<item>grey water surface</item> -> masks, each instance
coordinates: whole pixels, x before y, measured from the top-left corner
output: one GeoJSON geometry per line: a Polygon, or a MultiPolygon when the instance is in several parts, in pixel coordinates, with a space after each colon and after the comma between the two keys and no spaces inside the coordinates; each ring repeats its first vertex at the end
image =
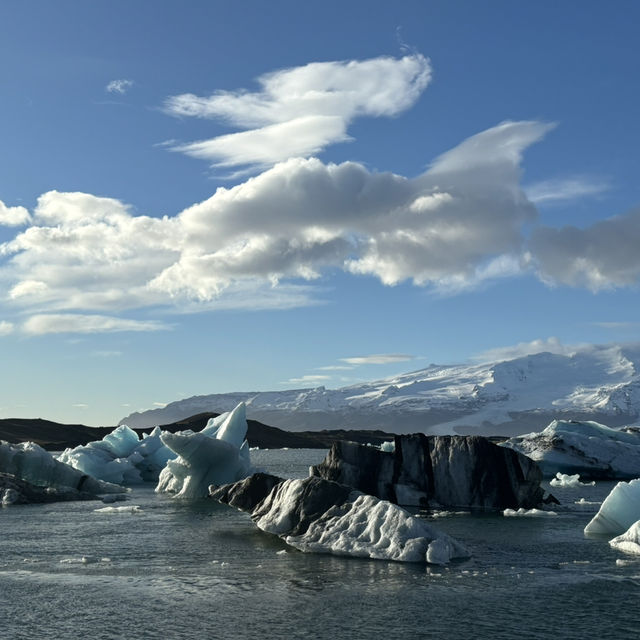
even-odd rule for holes
{"type": "MultiPolygon", "coordinates": [[[[554,518],[508,518],[497,515],[452,514],[434,519],[437,526],[466,543],[474,557],[445,568],[300,553],[255,528],[247,514],[204,500],[189,505],[154,493],[152,486],[136,487],[121,506],[139,505],[139,513],[98,513],[101,502],[80,502],[8,507],[0,510],[0,640],[37,639],[309,638],[335,640],[345,638],[580,638],[637,639],[640,635],[637,601],[640,594],[640,559],[612,550],[605,539],[585,538],[582,530],[599,506],[574,504],[581,498],[600,502],[615,484],[602,482],[593,487],[553,490],[564,504],[554,518]]],[[[266,470],[286,477],[305,477],[309,465],[318,463],[326,452],[315,450],[252,451],[252,462],[266,470]]]]}

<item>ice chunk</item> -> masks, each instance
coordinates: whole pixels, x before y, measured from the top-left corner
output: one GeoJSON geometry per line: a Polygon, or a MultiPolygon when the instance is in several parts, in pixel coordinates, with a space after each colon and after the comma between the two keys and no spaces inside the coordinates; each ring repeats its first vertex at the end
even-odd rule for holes
{"type": "Polygon", "coordinates": [[[635,479],[628,482],[619,482],[604,500],[598,512],[585,528],[584,532],[588,534],[610,534],[617,535],[623,533],[635,522],[640,519],[640,479],[635,479]]]}
{"type": "Polygon", "coordinates": [[[577,488],[585,486],[594,486],[595,482],[586,483],[580,482],[580,474],[569,475],[558,472],[555,477],[550,482],[551,486],[563,488],[577,488]]]}
{"type": "Polygon", "coordinates": [[[383,441],[380,446],[380,450],[384,452],[394,452],[395,450],[395,441],[383,441]]]}
{"type": "Polygon", "coordinates": [[[534,509],[529,509],[519,508],[518,510],[508,509],[503,510],[503,516],[508,517],[540,517],[555,516],[558,514],[553,511],[542,510],[533,508],[534,509]]]}
{"type": "Polygon", "coordinates": [[[638,520],[624,533],[616,537],[609,541],[610,546],[624,552],[633,554],[640,555],[640,520],[638,520]]]}
{"type": "Polygon", "coordinates": [[[181,498],[194,499],[207,497],[209,485],[227,484],[242,479],[251,473],[251,468],[248,443],[245,439],[247,426],[244,402],[240,404],[231,412],[220,416],[212,421],[199,433],[163,433],[160,438],[166,446],[179,456],[174,460],[169,460],[160,474],[156,492],[172,493],[181,498]]]}
{"type": "Polygon", "coordinates": [[[97,478],[110,482],[128,485],[148,481],[157,481],[160,472],[169,460],[177,455],[162,443],[160,427],[155,427],[151,434],[145,434],[141,441],[137,433],[125,425],[121,425],[101,440],[66,450],[60,455],[59,460],[66,463],[83,472],[97,478]]]}
{"type": "Polygon", "coordinates": [[[93,494],[124,492],[123,488],[117,485],[97,479],[61,461],[56,460],[49,452],[32,442],[27,442],[13,445],[0,440],[0,472],[7,473],[19,479],[40,487],[48,487],[54,489],[73,489],[93,494]]]}
{"type": "Polygon", "coordinates": [[[426,521],[411,515],[404,509],[387,501],[354,490],[350,487],[314,476],[303,479],[284,480],[265,474],[256,474],[235,484],[212,488],[211,496],[221,502],[251,513],[252,519],[261,530],[278,535],[288,544],[302,551],[406,562],[427,562],[435,564],[446,564],[453,558],[468,558],[471,554],[462,544],[438,530],[426,521]]]}
{"type": "Polygon", "coordinates": [[[137,505],[126,505],[128,506],[112,507],[105,507],[94,509],[94,512],[104,514],[138,514],[144,511],[137,505]]]}
{"type": "Polygon", "coordinates": [[[501,444],[527,455],[539,464],[545,477],[553,477],[556,473],[575,474],[593,478],[613,478],[626,479],[640,477],[640,433],[633,431],[620,431],[592,421],[574,421],[554,420],[542,431],[512,438],[501,444]]]}

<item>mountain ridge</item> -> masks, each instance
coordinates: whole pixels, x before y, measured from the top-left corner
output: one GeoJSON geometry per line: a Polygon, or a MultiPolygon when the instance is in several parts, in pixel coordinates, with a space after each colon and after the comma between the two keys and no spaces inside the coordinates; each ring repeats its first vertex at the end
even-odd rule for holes
{"type": "Polygon", "coordinates": [[[376,429],[397,433],[459,434],[514,435],[544,428],[553,418],[595,420],[613,426],[632,424],[640,415],[640,344],[598,345],[578,348],[569,353],[553,353],[546,351],[492,362],[451,365],[431,365],[423,369],[379,380],[333,389],[323,387],[257,392],[237,392],[195,396],[170,403],[163,408],[130,414],[119,422],[134,427],[148,427],[206,411],[228,411],[241,401],[247,403],[247,413],[251,418],[292,431],[331,429],[376,429]]]}

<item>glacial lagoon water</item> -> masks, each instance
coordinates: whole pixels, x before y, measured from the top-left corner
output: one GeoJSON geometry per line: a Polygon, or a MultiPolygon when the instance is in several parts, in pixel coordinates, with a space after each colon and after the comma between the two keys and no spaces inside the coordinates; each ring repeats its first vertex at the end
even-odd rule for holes
{"type": "MultiPolygon", "coordinates": [[[[99,513],[100,501],[10,507],[0,510],[0,639],[179,639],[310,638],[338,640],[344,638],[561,638],[637,639],[639,634],[640,559],[611,550],[605,539],[584,538],[583,529],[599,505],[574,503],[582,497],[591,502],[601,501],[615,484],[602,482],[593,487],[552,490],[564,503],[556,518],[507,518],[497,515],[452,515],[436,518],[436,524],[471,547],[473,558],[444,568],[305,554],[289,549],[279,539],[257,531],[246,514],[205,500],[188,505],[154,493],[152,485],[136,488],[120,506],[139,505],[140,513],[99,513]]],[[[314,450],[252,451],[253,463],[280,476],[305,477],[309,465],[319,462],[326,452],[314,450]]]]}

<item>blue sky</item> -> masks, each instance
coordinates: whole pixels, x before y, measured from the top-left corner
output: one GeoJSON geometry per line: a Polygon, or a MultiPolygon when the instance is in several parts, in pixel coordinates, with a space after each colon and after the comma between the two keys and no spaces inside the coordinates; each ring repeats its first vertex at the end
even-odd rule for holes
{"type": "Polygon", "coordinates": [[[640,11],[637,2],[403,2],[88,2],[61,1],[0,4],[0,348],[4,372],[0,389],[0,417],[28,416],[91,424],[113,424],[126,414],[191,395],[229,391],[342,385],[442,363],[591,343],[636,341],[640,324],[636,290],[640,274],[639,96],[640,48],[636,32],[640,11]]]}

